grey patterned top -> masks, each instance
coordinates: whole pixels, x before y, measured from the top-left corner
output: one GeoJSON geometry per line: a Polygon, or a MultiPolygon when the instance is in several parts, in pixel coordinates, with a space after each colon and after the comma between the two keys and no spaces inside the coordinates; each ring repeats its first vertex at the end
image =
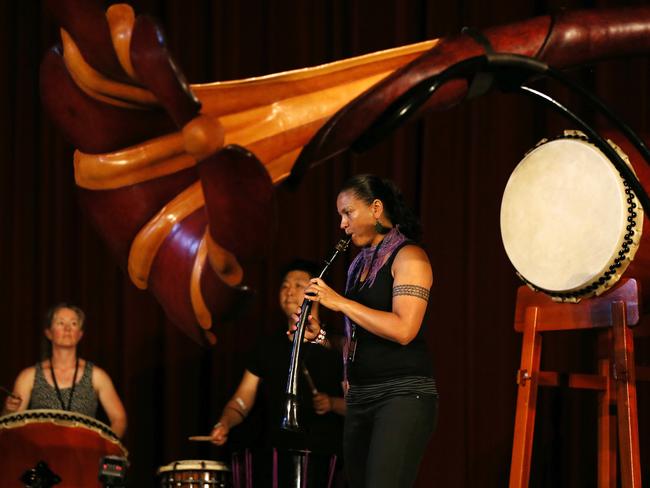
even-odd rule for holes
{"type": "MultiPolygon", "coordinates": [[[[82,377],[75,387],[70,410],[76,412],[95,418],[98,404],[98,397],[92,386],[92,376],[93,364],[87,360],[82,377]]],[[[45,378],[42,367],[41,362],[36,364],[35,376],[30,400],[29,409],[53,409],[62,410],[64,409],[58,396],[55,387],[49,384],[45,378]]],[[[69,401],[72,388],[66,388],[60,389],[61,396],[66,407],[69,401]]]]}

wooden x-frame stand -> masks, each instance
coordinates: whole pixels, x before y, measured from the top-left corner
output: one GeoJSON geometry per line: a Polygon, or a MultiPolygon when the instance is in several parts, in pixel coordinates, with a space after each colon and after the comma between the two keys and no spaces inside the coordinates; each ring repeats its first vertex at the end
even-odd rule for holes
{"type": "Polygon", "coordinates": [[[524,286],[518,289],[515,322],[515,329],[523,334],[521,364],[517,375],[518,393],[509,488],[526,488],[529,481],[538,386],[558,386],[565,381],[558,372],[540,371],[542,332],[600,328],[598,374],[569,374],[567,380],[569,388],[598,389],[598,488],[617,488],[617,451],[620,456],[621,485],[626,488],[641,488],[641,480],[633,335],[630,327],[639,324],[639,289],[635,279],[625,279],[603,295],[574,304],[553,302],[549,297],[524,286]]]}

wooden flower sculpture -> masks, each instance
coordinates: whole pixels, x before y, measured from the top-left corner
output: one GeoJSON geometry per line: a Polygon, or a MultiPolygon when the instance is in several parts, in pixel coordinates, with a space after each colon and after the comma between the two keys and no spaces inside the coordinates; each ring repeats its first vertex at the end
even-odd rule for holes
{"type": "MultiPolygon", "coordinates": [[[[251,294],[245,268],[254,256],[264,255],[268,244],[258,235],[272,232],[274,225],[274,186],[292,175],[296,180],[309,166],[347,149],[384,109],[411,86],[457,62],[484,52],[484,45],[465,33],[450,39],[428,41],[320,66],[245,80],[188,85],[167,51],[161,31],[148,16],[136,16],[128,4],[115,4],[104,12],[96,0],[47,0],[48,6],[61,26],[61,46],[51,48],[41,65],[41,96],[49,115],[75,147],[75,177],[83,207],[111,250],[137,287],[151,290],[173,322],[198,343],[215,344],[217,325],[229,319],[251,294]]],[[[650,7],[625,10],[565,13],[560,18],[541,17],[483,32],[494,50],[537,57],[558,68],[635,52],[647,52],[650,45],[650,7]]],[[[426,108],[440,109],[460,102],[467,92],[467,82],[459,80],[449,83],[428,101],[426,108]]]]}

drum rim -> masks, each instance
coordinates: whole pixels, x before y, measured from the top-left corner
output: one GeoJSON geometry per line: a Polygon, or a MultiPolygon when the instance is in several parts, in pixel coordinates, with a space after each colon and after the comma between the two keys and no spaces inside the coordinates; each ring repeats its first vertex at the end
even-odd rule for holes
{"type": "Polygon", "coordinates": [[[118,436],[104,423],[92,417],[80,413],[54,409],[31,409],[17,412],[0,417],[0,431],[20,427],[38,422],[42,422],[69,427],[82,427],[98,434],[103,438],[118,446],[122,451],[125,457],[128,457],[128,451],[121,442],[118,436]]]}
{"type": "Polygon", "coordinates": [[[202,460],[192,459],[190,460],[176,460],[158,468],[157,473],[158,475],[169,472],[178,471],[195,471],[199,470],[208,471],[217,471],[230,472],[231,470],[228,464],[222,461],[210,460],[202,460]],[[201,467],[201,463],[211,463],[218,466],[223,469],[211,469],[210,466],[201,467]],[[177,467],[182,466],[180,463],[187,463],[185,466],[193,466],[193,468],[188,467],[181,470],[176,469],[177,467]]]}
{"type": "MultiPolygon", "coordinates": [[[[564,290],[550,290],[539,286],[524,277],[513,264],[504,241],[504,247],[511,263],[515,269],[517,276],[533,290],[542,292],[559,301],[577,302],[584,298],[602,294],[617,283],[632,261],[639,247],[643,229],[644,215],[643,209],[635,194],[631,190],[628,183],[621,176],[621,182],[626,196],[628,219],[629,228],[621,240],[618,252],[603,268],[602,272],[588,283],[575,288],[564,290]]],[[[578,140],[588,144],[602,154],[599,148],[583,133],[577,130],[566,130],[561,134],[552,138],[544,138],[528,151],[515,167],[515,169],[521,164],[535,151],[546,144],[561,140],[578,140]]],[[[628,166],[634,171],[628,156],[611,139],[606,140],[614,149],[628,166]]]]}

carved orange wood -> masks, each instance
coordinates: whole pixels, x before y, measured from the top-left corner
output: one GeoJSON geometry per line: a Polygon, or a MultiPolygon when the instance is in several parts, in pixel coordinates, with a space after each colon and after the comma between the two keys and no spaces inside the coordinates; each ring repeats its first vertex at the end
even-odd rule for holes
{"type": "MultiPolygon", "coordinates": [[[[187,83],[167,50],[160,29],[147,15],[135,15],[127,4],[113,5],[105,12],[98,0],[45,0],[61,27],[62,49],[54,48],[45,55],[41,67],[41,95],[47,112],[75,148],[75,176],[84,208],[122,267],[127,270],[137,286],[151,290],[173,322],[198,343],[215,343],[218,324],[229,319],[252,295],[247,270],[252,260],[265,255],[275,227],[273,186],[292,176],[294,183],[308,167],[345,150],[388,105],[411,86],[457,62],[482,53],[484,48],[468,35],[428,41],[319,66],[249,79],[193,85],[187,83]],[[213,182],[215,178],[238,183],[234,187],[213,182]]],[[[585,11],[540,17],[484,31],[495,50],[536,57],[561,68],[610,57],[650,51],[650,6],[631,9],[585,11]]],[[[429,101],[427,109],[443,109],[461,101],[467,92],[464,81],[452,82],[429,101]]]]}

